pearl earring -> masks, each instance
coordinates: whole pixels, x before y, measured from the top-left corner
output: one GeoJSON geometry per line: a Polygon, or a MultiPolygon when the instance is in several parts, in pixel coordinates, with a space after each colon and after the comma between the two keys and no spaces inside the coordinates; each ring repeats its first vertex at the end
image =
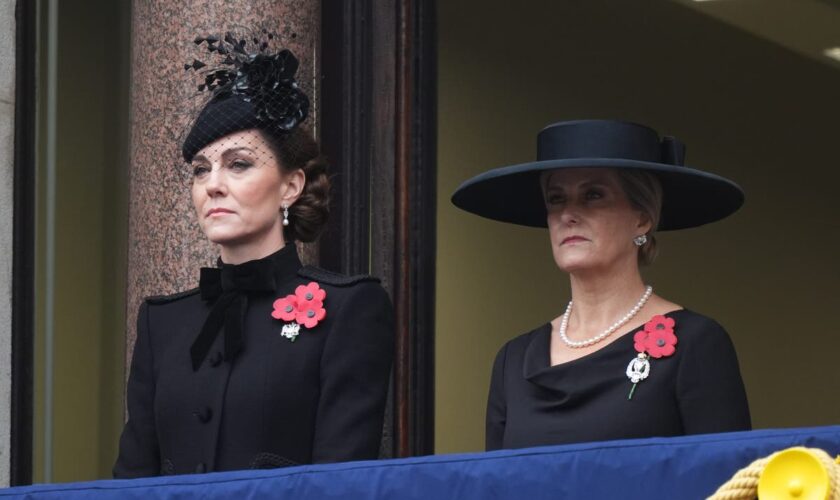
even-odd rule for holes
{"type": "Polygon", "coordinates": [[[283,205],[283,217],[282,224],[284,227],[289,225],[289,214],[288,205],[284,204],[283,205]]]}
{"type": "Polygon", "coordinates": [[[643,235],[636,236],[633,240],[634,244],[639,247],[643,246],[648,240],[646,234],[641,234],[643,235]]]}

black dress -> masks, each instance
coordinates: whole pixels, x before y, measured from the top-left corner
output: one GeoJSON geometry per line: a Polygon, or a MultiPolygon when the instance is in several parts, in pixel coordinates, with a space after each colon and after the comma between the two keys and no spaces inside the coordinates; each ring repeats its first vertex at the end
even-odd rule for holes
{"type": "Polygon", "coordinates": [[[678,339],[675,353],[669,357],[651,358],[648,378],[639,382],[630,400],[628,396],[633,385],[626,374],[627,365],[638,354],[634,347],[634,330],[599,350],[576,360],[550,367],[551,324],[547,324],[511,340],[500,350],[493,367],[486,420],[486,446],[488,450],[593,441],[749,430],[751,426],[746,396],[733,345],[726,331],[712,319],[687,310],[680,310],[664,315],[675,320],[674,333],[678,339]]]}
{"type": "Polygon", "coordinates": [[[393,311],[387,294],[376,280],[367,276],[349,277],[309,267],[302,267],[293,244],[266,258],[237,266],[222,265],[212,282],[212,269],[202,269],[202,288],[171,296],[146,299],[139,309],[137,336],[127,391],[128,419],[121,437],[119,455],[113,471],[116,478],[274,467],[297,464],[378,458],[393,351],[393,311]],[[297,286],[315,282],[327,293],[322,305],[327,315],[311,329],[302,328],[294,341],[280,333],[287,322],[272,317],[274,300],[294,294],[297,286]],[[266,289],[241,292],[244,299],[224,314],[240,315],[241,339],[232,338],[233,323],[224,323],[219,332],[210,336],[204,353],[195,350],[198,338],[214,305],[228,297],[235,297],[237,283],[251,280],[272,285],[266,289]]]}

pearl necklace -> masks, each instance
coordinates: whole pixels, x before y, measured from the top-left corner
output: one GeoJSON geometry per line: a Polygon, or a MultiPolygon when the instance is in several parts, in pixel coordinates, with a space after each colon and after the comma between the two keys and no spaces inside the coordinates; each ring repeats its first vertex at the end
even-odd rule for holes
{"type": "Polygon", "coordinates": [[[652,286],[647,286],[643,295],[634,307],[623,317],[601,333],[591,338],[579,341],[570,340],[566,335],[568,323],[572,308],[572,301],[570,301],[561,319],[559,330],[559,335],[562,341],[570,348],[578,348],[587,347],[602,341],[633,318],[645,304],[651,295],[653,290],[652,286]]]}

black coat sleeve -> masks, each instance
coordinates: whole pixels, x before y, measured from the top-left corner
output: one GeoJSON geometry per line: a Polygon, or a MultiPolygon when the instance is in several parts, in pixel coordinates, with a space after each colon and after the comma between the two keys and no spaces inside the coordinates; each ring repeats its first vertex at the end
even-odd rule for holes
{"type": "Polygon", "coordinates": [[[155,386],[152,353],[148,323],[148,303],[142,302],[138,315],[137,338],[134,349],[126,395],[129,418],[126,423],[120,441],[119,454],[113,469],[114,478],[129,478],[155,476],[160,474],[160,458],[154,418],[154,404],[155,386]]]}
{"type": "Polygon", "coordinates": [[[700,324],[685,349],[685,356],[678,369],[676,385],[679,406],[685,434],[697,434],[750,430],[751,424],[746,394],[740,372],[734,347],[726,331],[714,321],[708,319],[700,324]]]}
{"type": "Polygon", "coordinates": [[[486,416],[486,435],[485,446],[487,451],[502,449],[506,418],[506,400],[504,386],[504,375],[507,353],[507,349],[508,343],[499,352],[496,357],[492,371],[486,416]]]}
{"type": "Polygon", "coordinates": [[[382,427],[393,356],[394,336],[394,319],[392,306],[385,290],[378,283],[364,282],[353,287],[338,310],[321,358],[321,390],[316,417],[312,459],[316,463],[369,459],[378,458],[382,433],[382,427]]]}

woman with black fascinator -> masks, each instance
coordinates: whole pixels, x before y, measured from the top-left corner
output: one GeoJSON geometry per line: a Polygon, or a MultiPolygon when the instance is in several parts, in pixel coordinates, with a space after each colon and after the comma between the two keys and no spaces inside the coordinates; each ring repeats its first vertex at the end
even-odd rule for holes
{"type": "Polygon", "coordinates": [[[136,341],[127,390],[128,420],[123,431],[113,476],[120,478],[218,471],[377,458],[393,351],[393,314],[389,298],[376,279],[369,276],[344,276],[301,264],[294,243],[315,241],[327,221],[329,201],[327,167],[316,142],[303,126],[310,102],[294,80],[299,61],[287,50],[270,53],[266,41],[253,40],[256,51],[249,51],[249,41],[228,35],[195,40],[224,61],[216,69],[196,60],[187,67],[205,76],[198,90],[211,92],[211,98],[197,116],[181,150],[193,173],[192,199],[199,224],[208,239],[219,246],[218,267],[201,269],[199,288],[174,295],[147,298],[140,307],[136,341]]]}

